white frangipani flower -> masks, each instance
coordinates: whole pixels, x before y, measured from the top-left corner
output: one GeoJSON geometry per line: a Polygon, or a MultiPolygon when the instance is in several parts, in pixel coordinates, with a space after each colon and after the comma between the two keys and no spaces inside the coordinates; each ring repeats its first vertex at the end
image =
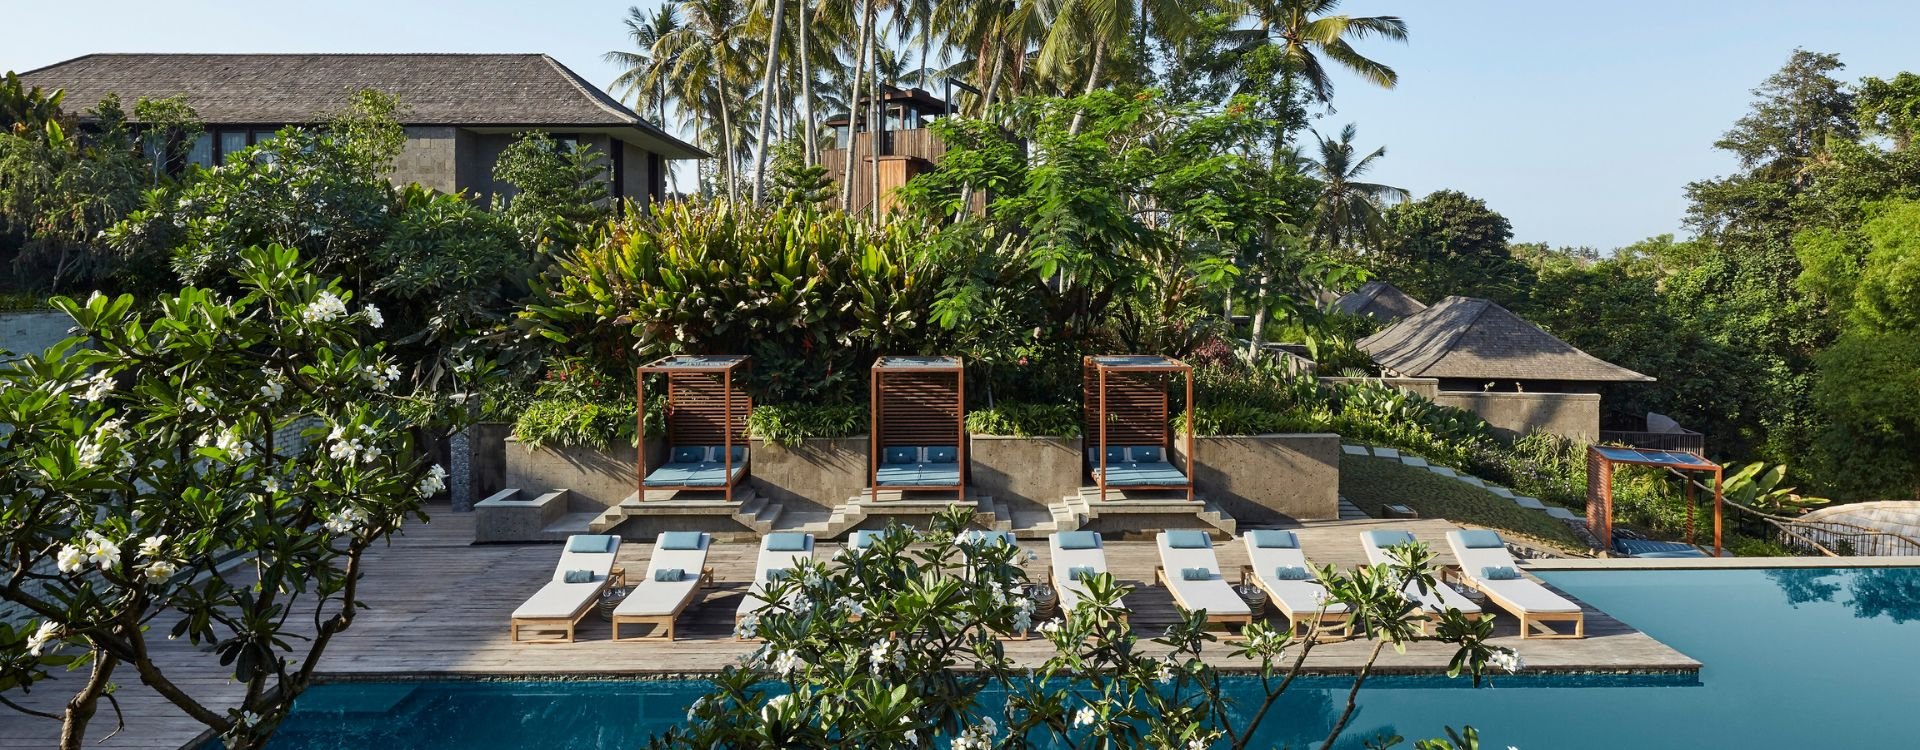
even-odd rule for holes
{"type": "Polygon", "coordinates": [[[365,513],[357,508],[349,507],[342,509],[331,516],[324,522],[324,527],[330,532],[337,535],[346,534],[353,532],[367,521],[367,517],[365,513]]]}
{"type": "Polygon", "coordinates": [[[148,583],[153,584],[159,584],[164,583],[173,577],[179,568],[174,562],[164,560],[152,560],[141,569],[148,583]]]}
{"type": "Polygon", "coordinates": [[[85,401],[96,402],[103,400],[112,393],[115,384],[111,374],[101,371],[86,381],[87,386],[85,391],[78,397],[85,401]]]}
{"type": "Polygon", "coordinates": [[[302,315],[304,321],[310,323],[319,323],[330,322],[346,315],[347,311],[344,301],[330,291],[323,291],[303,310],[302,315]]]}
{"type": "Polygon", "coordinates": [[[1517,672],[1525,667],[1524,659],[1514,650],[1502,648],[1495,651],[1488,657],[1488,666],[1503,670],[1511,674],[1517,672]]]}
{"type": "Polygon", "coordinates": [[[138,550],[139,557],[147,558],[158,558],[164,556],[164,545],[169,535],[160,535],[150,536],[143,540],[138,550]]]}
{"type": "Polygon", "coordinates": [[[43,621],[34,633],[30,635],[27,641],[27,648],[30,655],[37,657],[42,655],[48,645],[57,639],[61,631],[60,625],[53,621],[43,621]]]}
{"type": "Polygon", "coordinates": [[[371,328],[378,329],[384,326],[384,317],[380,310],[373,304],[365,304],[362,309],[361,314],[371,328]]]}
{"type": "Polygon", "coordinates": [[[1084,707],[1075,713],[1072,723],[1074,727],[1088,726],[1094,723],[1096,719],[1096,714],[1092,707],[1084,707]]]}

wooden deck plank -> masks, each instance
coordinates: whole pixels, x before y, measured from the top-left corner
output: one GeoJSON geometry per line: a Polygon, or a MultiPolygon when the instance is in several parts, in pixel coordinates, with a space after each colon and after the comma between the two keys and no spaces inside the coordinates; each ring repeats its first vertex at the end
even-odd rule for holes
{"type": "MultiPolygon", "coordinates": [[[[493,675],[597,677],[704,673],[732,664],[755,646],[732,640],[732,617],[753,570],[757,549],[751,544],[718,544],[708,557],[719,584],[683,614],[678,642],[612,643],[609,624],[593,616],[584,621],[577,644],[513,644],[508,641],[508,614],[550,576],[560,550],[557,544],[472,545],[473,515],[451,513],[441,506],[430,524],[411,526],[393,544],[370,552],[363,589],[369,604],[349,631],[336,637],[321,668],[332,678],[407,679],[493,675]]],[[[1692,671],[1698,663],[1590,607],[1585,640],[1519,641],[1512,616],[1500,616],[1497,641],[1520,650],[1532,671],[1692,671]]],[[[97,747],[175,750],[201,733],[198,725],[180,714],[126,669],[117,675],[128,728],[97,747]]],[[[1296,529],[1312,563],[1351,566],[1364,562],[1358,534],[1373,528],[1404,528],[1435,547],[1443,564],[1452,564],[1443,535],[1455,525],[1438,519],[1310,523],[1296,529]]],[[[1162,631],[1176,615],[1168,592],[1151,584],[1158,555],[1151,540],[1108,542],[1109,568],[1137,590],[1127,599],[1137,631],[1147,638],[1162,631]]],[[[156,641],[161,660],[190,693],[216,703],[235,699],[241,692],[214,659],[182,642],[156,641]]],[[[59,729],[55,722],[0,712],[0,749],[51,747],[59,729]]],[[[1379,664],[1384,671],[1441,672],[1451,651],[1440,644],[1421,644],[1400,655],[1388,650],[1379,664]]],[[[1357,641],[1317,646],[1308,668],[1333,673],[1358,668],[1369,644],[1357,641]]],[[[57,707],[79,682],[81,675],[61,673],[36,689],[26,702],[40,708],[57,707]]],[[[1007,644],[1016,659],[1038,663],[1050,653],[1050,644],[1038,639],[1007,644]]],[[[629,541],[618,555],[628,571],[644,571],[651,545],[629,541]]],[[[1232,572],[1247,560],[1243,546],[1234,541],[1216,547],[1223,569],[1232,572]]],[[[1048,564],[1045,542],[1023,542],[1039,558],[1025,565],[1031,574],[1045,575],[1048,564]]],[[[97,740],[111,730],[112,718],[104,710],[89,737],[97,740]]],[[[839,545],[822,542],[818,555],[830,556],[839,545]]]]}

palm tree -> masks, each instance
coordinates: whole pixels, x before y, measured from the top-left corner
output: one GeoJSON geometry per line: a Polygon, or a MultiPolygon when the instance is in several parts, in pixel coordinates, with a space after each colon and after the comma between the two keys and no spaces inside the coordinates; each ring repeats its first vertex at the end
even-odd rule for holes
{"type": "Polygon", "coordinates": [[[773,0],[769,17],[770,25],[767,35],[766,56],[760,97],[761,103],[756,140],[754,178],[752,201],[756,206],[761,203],[765,186],[765,170],[769,151],[768,130],[773,113],[772,104],[775,97],[775,72],[778,65],[782,25],[785,12],[785,0],[773,0]]]}
{"type": "Polygon", "coordinates": [[[1316,99],[1323,103],[1332,100],[1333,85],[1321,60],[1323,56],[1383,88],[1395,87],[1398,77],[1392,68],[1362,55],[1348,42],[1374,36],[1396,41],[1407,40],[1407,29],[1403,20],[1394,16],[1355,17],[1333,14],[1342,0],[1255,0],[1249,9],[1256,27],[1232,32],[1233,56],[1242,57],[1268,44],[1279,45],[1283,57],[1306,83],[1316,99]]]}
{"type": "Polygon", "coordinates": [[[676,0],[668,0],[650,16],[637,6],[630,6],[624,23],[635,50],[616,50],[603,53],[603,60],[621,67],[622,71],[612,82],[611,88],[639,112],[654,111],[657,125],[664,128],[667,122],[667,107],[675,98],[666,82],[665,70],[673,62],[654,53],[659,40],[680,28],[676,0]]]}
{"type": "MultiPolygon", "coordinates": [[[[1038,67],[1040,75],[1063,80],[1084,51],[1088,55],[1084,93],[1090,93],[1099,88],[1105,74],[1105,65],[1115,48],[1124,48],[1131,44],[1137,27],[1150,22],[1163,36],[1173,41],[1181,40],[1194,25],[1191,6],[1178,0],[1061,0],[1039,54],[1038,67]]],[[[1069,128],[1069,133],[1078,134],[1083,117],[1077,112],[1069,128]]]]}
{"type": "Polygon", "coordinates": [[[745,43],[746,7],[743,0],[679,0],[678,5],[685,13],[685,23],[659,39],[654,46],[655,57],[670,61],[660,73],[682,102],[698,102],[697,110],[711,108],[717,113],[720,124],[718,158],[718,167],[726,177],[729,200],[738,200],[737,150],[741,142],[736,135],[734,116],[736,103],[746,92],[752,78],[750,57],[742,47],[745,43]]]}
{"type": "Polygon", "coordinates": [[[1307,160],[1309,174],[1322,185],[1320,194],[1313,208],[1309,241],[1324,249],[1337,250],[1369,244],[1377,244],[1384,234],[1383,207],[1407,200],[1411,196],[1406,189],[1359,180],[1387,152],[1384,146],[1356,159],[1353,141],[1357,133],[1356,125],[1350,123],[1342,129],[1337,140],[1316,134],[1320,156],[1318,160],[1307,160]]]}

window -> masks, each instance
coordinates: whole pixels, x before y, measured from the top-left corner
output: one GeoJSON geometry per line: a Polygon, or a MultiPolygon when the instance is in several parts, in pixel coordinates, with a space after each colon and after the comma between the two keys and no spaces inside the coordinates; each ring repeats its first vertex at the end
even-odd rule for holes
{"type": "Polygon", "coordinates": [[[188,163],[202,167],[213,167],[213,135],[204,131],[196,136],[188,150],[186,159],[188,163]]]}
{"type": "Polygon", "coordinates": [[[244,129],[223,129],[218,133],[219,143],[219,162],[224,163],[234,155],[244,150],[249,144],[249,132],[244,129]]]}

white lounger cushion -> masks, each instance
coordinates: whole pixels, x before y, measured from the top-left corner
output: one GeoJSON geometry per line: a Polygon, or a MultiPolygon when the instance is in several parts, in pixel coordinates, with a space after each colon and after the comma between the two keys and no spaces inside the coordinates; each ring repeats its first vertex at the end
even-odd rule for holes
{"type": "MultiPolygon", "coordinates": [[[[1482,611],[1480,606],[1446,584],[1436,581],[1433,587],[1424,592],[1413,582],[1408,583],[1403,592],[1409,599],[1418,603],[1426,610],[1437,613],[1453,608],[1464,614],[1477,614],[1482,611]]],[[[1360,539],[1369,564],[1390,565],[1394,562],[1387,550],[1376,545],[1368,532],[1361,532],[1360,539]]]]}
{"type": "MultiPolygon", "coordinates": [[[[1301,549],[1295,548],[1264,548],[1256,546],[1251,536],[1242,537],[1255,575],[1273,596],[1275,604],[1291,615],[1304,615],[1319,611],[1322,599],[1328,597],[1324,586],[1315,580],[1280,580],[1275,577],[1275,569],[1282,567],[1296,567],[1312,571],[1301,549]]],[[[1326,604],[1326,612],[1330,614],[1345,613],[1348,608],[1344,603],[1326,604]]]]}
{"type": "Polygon", "coordinates": [[[642,616],[672,614],[697,591],[711,544],[711,535],[702,533],[699,550],[667,550],[655,545],[645,577],[634,583],[634,588],[615,610],[616,615],[642,616]],[[655,571],[679,569],[685,572],[682,580],[675,582],[663,582],[655,580],[655,571]]]}
{"type": "Polygon", "coordinates": [[[1451,548],[1462,569],[1463,576],[1479,588],[1515,607],[1530,613],[1560,613],[1581,611],[1579,606],[1530,579],[1487,580],[1481,574],[1482,569],[1488,567],[1510,567],[1519,569],[1510,553],[1504,547],[1468,548],[1463,544],[1458,531],[1449,531],[1447,537],[1451,548]]]}
{"type": "Polygon", "coordinates": [[[768,604],[761,596],[767,587],[767,573],[771,570],[791,570],[802,561],[812,559],[815,543],[810,533],[807,537],[806,549],[797,551],[775,551],[767,549],[767,542],[764,538],[757,560],[755,577],[737,611],[737,617],[742,617],[757,612],[768,604]]]}
{"type": "Polygon", "coordinates": [[[1108,572],[1103,546],[1086,549],[1061,549],[1057,535],[1049,535],[1050,557],[1053,577],[1058,584],[1057,590],[1060,606],[1064,612],[1071,613],[1088,594],[1084,583],[1074,579],[1070,572],[1075,568],[1091,568],[1095,574],[1108,572]]]}
{"type": "Polygon", "coordinates": [[[1194,610],[1204,609],[1210,613],[1247,615],[1251,611],[1221,573],[1216,555],[1211,547],[1184,549],[1169,547],[1167,532],[1162,532],[1156,536],[1162,566],[1168,586],[1176,592],[1178,598],[1188,608],[1194,610]],[[1207,580],[1192,581],[1184,580],[1182,571],[1189,568],[1205,568],[1214,574],[1207,580]]]}
{"type": "Polygon", "coordinates": [[[512,613],[512,617],[520,619],[550,619],[569,618],[576,614],[604,589],[617,555],[620,540],[615,538],[609,551],[594,553],[573,552],[568,549],[572,543],[570,537],[556,566],[552,579],[512,613]],[[569,570],[588,570],[594,573],[594,581],[581,583],[567,583],[563,580],[569,570]]]}

